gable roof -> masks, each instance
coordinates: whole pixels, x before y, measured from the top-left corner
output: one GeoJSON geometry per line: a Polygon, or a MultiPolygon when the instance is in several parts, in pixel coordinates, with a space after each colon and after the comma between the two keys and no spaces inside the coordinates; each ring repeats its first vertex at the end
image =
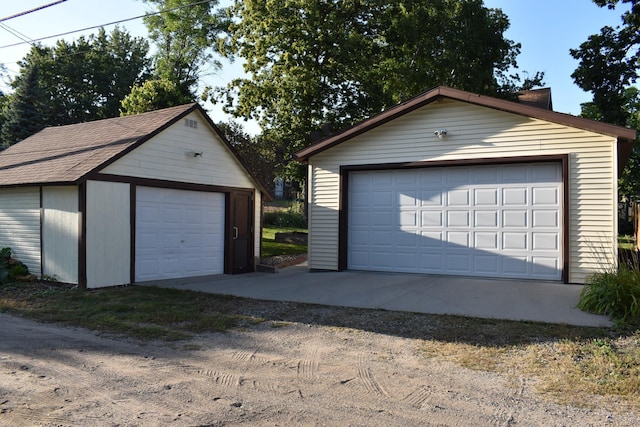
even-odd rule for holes
{"type": "Polygon", "coordinates": [[[234,150],[200,105],[193,103],[140,114],[63,126],[48,127],[39,132],[0,152],[0,187],[51,184],[67,184],[81,182],[90,174],[103,168],[131,151],[194,111],[199,111],[209,124],[238,160],[264,194],[269,194],[237,156],[234,150]]]}
{"type": "Polygon", "coordinates": [[[313,156],[417,109],[443,98],[455,100],[519,115],[551,122],[614,137],[618,140],[618,155],[619,171],[626,164],[636,138],[636,131],[631,129],[569,115],[510,101],[472,93],[443,86],[439,86],[405,102],[397,105],[352,127],[338,134],[331,136],[295,153],[294,158],[299,161],[306,162],[313,156]]]}

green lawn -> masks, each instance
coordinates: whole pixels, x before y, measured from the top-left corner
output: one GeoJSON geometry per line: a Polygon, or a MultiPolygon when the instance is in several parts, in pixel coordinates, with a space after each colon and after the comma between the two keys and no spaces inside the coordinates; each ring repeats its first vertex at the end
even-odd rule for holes
{"type": "Polygon", "coordinates": [[[275,242],[275,234],[282,232],[307,232],[307,229],[286,227],[275,228],[269,227],[263,227],[262,246],[262,257],[268,257],[280,255],[299,254],[305,254],[307,251],[307,245],[300,245],[284,243],[279,243],[275,242]]]}
{"type": "Polygon", "coordinates": [[[633,236],[623,235],[625,236],[618,236],[618,247],[621,249],[625,249],[629,250],[633,249],[633,246],[634,240],[633,236]]]}

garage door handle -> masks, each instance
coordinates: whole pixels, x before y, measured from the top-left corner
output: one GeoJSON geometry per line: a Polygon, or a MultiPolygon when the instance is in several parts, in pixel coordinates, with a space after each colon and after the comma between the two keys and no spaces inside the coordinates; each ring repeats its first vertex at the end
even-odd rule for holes
{"type": "Polygon", "coordinates": [[[238,229],[237,227],[233,227],[233,238],[234,240],[238,239],[238,229]]]}

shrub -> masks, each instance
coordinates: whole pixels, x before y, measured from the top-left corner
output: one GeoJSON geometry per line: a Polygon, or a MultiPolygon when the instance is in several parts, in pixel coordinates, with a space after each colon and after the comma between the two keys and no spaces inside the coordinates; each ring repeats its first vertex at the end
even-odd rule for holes
{"type": "Polygon", "coordinates": [[[307,228],[307,221],[304,215],[295,212],[289,211],[281,211],[277,212],[264,212],[263,224],[268,227],[286,227],[303,228],[307,228]]]}
{"type": "Polygon", "coordinates": [[[7,281],[12,280],[19,276],[25,276],[29,274],[28,269],[24,264],[17,260],[12,257],[12,252],[10,248],[2,248],[0,251],[0,283],[7,281]]]}
{"type": "Polygon", "coordinates": [[[577,307],[582,310],[598,314],[607,315],[619,323],[626,324],[634,324],[640,322],[640,270],[629,268],[628,264],[621,263],[617,270],[595,274],[589,277],[586,284],[581,293],[577,307]]]}

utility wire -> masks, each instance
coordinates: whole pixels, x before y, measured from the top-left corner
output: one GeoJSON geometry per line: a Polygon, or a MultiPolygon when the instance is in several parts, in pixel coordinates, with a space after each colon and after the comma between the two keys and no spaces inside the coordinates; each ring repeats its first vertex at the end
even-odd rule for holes
{"type": "MultiPolygon", "coordinates": [[[[54,35],[42,37],[31,40],[31,42],[35,42],[45,40],[47,39],[60,37],[71,34],[99,28],[139,19],[149,16],[159,15],[165,13],[205,3],[208,3],[212,0],[203,0],[186,5],[160,11],[137,16],[130,18],[124,19],[103,24],[84,28],[66,32],[54,35]]],[[[30,42],[20,42],[8,45],[0,46],[0,49],[18,46],[30,42]]]]}
{"type": "Polygon", "coordinates": [[[22,33],[12,28],[5,24],[0,22],[0,28],[1,28],[18,38],[29,44],[34,45],[34,44],[29,37],[22,33]]]}
{"type": "Polygon", "coordinates": [[[41,10],[49,7],[68,1],[66,0],[61,0],[54,2],[29,10],[3,18],[0,19],[0,22],[2,22],[22,16],[41,10]]]}

